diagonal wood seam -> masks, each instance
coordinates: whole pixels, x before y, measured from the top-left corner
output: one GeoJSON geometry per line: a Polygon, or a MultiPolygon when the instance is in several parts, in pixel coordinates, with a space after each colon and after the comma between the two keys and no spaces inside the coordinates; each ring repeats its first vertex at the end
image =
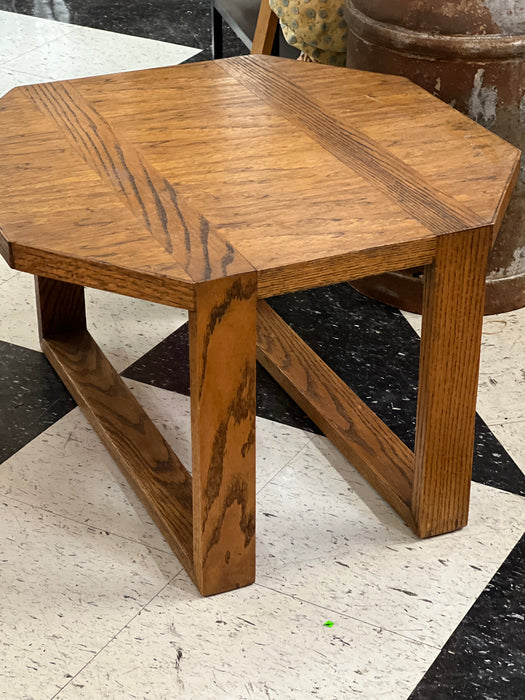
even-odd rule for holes
{"type": "Polygon", "coordinates": [[[221,61],[216,64],[239,83],[272,106],[285,118],[300,125],[308,135],[336,158],[397,203],[403,210],[433,233],[439,235],[487,226],[487,222],[459,201],[443,192],[426,180],[419,172],[353,125],[344,124],[330,114],[291,80],[272,67],[267,57],[242,56],[221,61]]]}
{"type": "Polygon", "coordinates": [[[105,118],[68,81],[27,86],[20,88],[40,111],[49,116],[67,137],[74,149],[105,183],[109,185],[129,209],[181,269],[175,273],[184,280],[197,283],[242,272],[253,271],[251,264],[213,229],[208,221],[188,201],[188,197],[180,194],[139,152],[132,144],[120,139],[105,118]]]}

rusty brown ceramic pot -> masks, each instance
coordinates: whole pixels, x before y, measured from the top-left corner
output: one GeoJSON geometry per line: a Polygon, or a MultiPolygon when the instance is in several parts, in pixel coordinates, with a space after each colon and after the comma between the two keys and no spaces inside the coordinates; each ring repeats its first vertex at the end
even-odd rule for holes
{"type": "MultiPolygon", "coordinates": [[[[515,145],[525,151],[525,0],[445,0],[439,3],[431,0],[346,0],[346,18],[349,27],[347,65],[354,68],[404,75],[515,145]]],[[[492,314],[525,306],[525,158],[523,158],[520,177],[494,247],[488,266],[485,313],[492,314]]],[[[407,310],[421,311],[422,277],[420,270],[385,275],[361,281],[356,287],[373,297],[407,310]]]]}

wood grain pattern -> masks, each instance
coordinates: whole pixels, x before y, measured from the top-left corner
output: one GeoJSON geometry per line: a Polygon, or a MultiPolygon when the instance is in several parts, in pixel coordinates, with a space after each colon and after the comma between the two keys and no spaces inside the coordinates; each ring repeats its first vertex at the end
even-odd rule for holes
{"type": "Polygon", "coordinates": [[[37,313],[42,350],[94,428],[112,456],[185,567],[192,571],[192,496],[191,477],[109,362],[86,329],[84,291],[82,287],[49,279],[36,277],[37,313]]]}
{"type": "Polygon", "coordinates": [[[246,87],[270,102],[277,112],[296,122],[327,150],[401,205],[405,211],[436,233],[441,234],[472,228],[483,224],[478,215],[453,198],[435,189],[414,170],[390,151],[381,147],[352,124],[343,124],[333,117],[310,97],[283,76],[268,63],[260,61],[250,61],[243,57],[224,60],[219,64],[246,87]]]}
{"type": "Polygon", "coordinates": [[[425,537],[455,530],[467,524],[473,453],[475,413],[483,312],[485,272],[492,234],[491,227],[477,231],[440,239],[435,262],[426,269],[416,432],[413,510],[419,536],[425,537]]]}
{"type": "Polygon", "coordinates": [[[258,297],[264,298],[297,291],[358,279],[389,270],[403,269],[430,263],[434,257],[435,243],[434,239],[425,239],[416,246],[409,244],[386,245],[380,250],[375,249],[349,252],[343,255],[334,257],[322,264],[318,261],[314,264],[304,263],[300,265],[284,266],[278,270],[261,271],[258,276],[258,297]]]}
{"type": "Polygon", "coordinates": [[[439,100],[429,100],[429,93],[404,77],[370,73],[340,68],[337,81],[329,80],[330,67],[317,64],[307,73],[296,67],[292,61],[280,62],[277,67],[281,74],[314,98],[323,110],[327,110],[340,121],[354,125],[381,148],[389,151],[416,171],[421,178],[446,195],[457,199],[488,222],[495,223],[498,213],[505,212],[505,204],[501,203],[494,187],[495,180],[504,183],[508,173],[519,163],[519,154],[511,149],[495,147],[494,135],[486,129],[472,129],[472,120],[439,100]],[[484,164],[492,172],[491,178],[487,178],[483,168],[484,164]]]}
{"type": "Polygon", "coordinates": [[[35,285],[38,326],[40,339],[46,338],[54,334],[66,331],[81,331],[86,330],[86,317],[84,293],[84,288],[70,283],[57,281],[42,277],[35,277],[35,285]]]}
{"type": "Polygon", "coordinates": [[[251,266],[235,250],[231,244],[221,238],[213,229],[203,215],[193,209],[188,203],[159,172],[148,163],[132,145],[120,139],[106,120],[68,83],[50,83],[23,88],[38,108],[50,115],[83,158],[120,196],[153,237],[171,255],[175,250],[182,269],[175,272],[179,279],[196,282],[251,270],[251,266]],[[184,250],[184,263],[180,257],[184,250]]]}
{"type": "MultiPolygon", "coordinates": [[[[257,298],[427,264],[415,456],[264,302],[259,305],[259,357],[266,367],[411,527],[423,538],[462,527],[467,519],[485,264],[491,237],[500,223],[517,171],[519,151],[402,79],[256,55],[234,59],[17,88],[0,99],[0,252],[12,267],[35,274],[42,347],[203,594],[208,595],[250,584],[255,577],[255,383],[257,298]],[[175,456],[85,329],[84,285],[189,309],[193,479],[175,456]]],[[[260,18],[276,22],[265,0],[260,18]]]]}
{"type": "Polygon", "coordinates": [[[0,100],[0,149],[4,176],[0,184],[0,248],[15,267],[48,277],[55,263],[75,270],[74,282],[139,296],[142,280],[149,299],[194,308],[194,282],[258,270],[261,296],[329,283],[329,269],[336,279],[391,270],[407,255],[406,265],[427,264],[438,235],[488,223],[506,205],[500,194],[508,188],[509,170],[516,165],[517,151],[477,125],[458,118],[454,110],[397,78],[255,55],[237,59],[82,79],[49,85],[17,88],[0,100]]]}
{"type": "Polygon", "coordinates": [[[411,509],[414,455],[402,442],[266,303],[261,301],[258,306],[258,360],[342,453],[409,525],[414,527],[411,509]]]}
{"type": "Polygon", "coordinates": [[[260,4],[259,12],[253,40],[251,54],[271,54],[273,44],[278,24],[277,16],[271,10],[268,0],[262,0],[260,4]]]}
{"type": "Polygon", "coordinates": [[[200,591],[206,596],[253,583],[255,576],[255,377],[256,355],[256,274],[202,284],[197,288],[196,309],[190,313],[190,364],[193,470],[194,570],[200,591]]]}
{"type": "Polygon", "coordinates": [[[154,272],[146,265],[142,266],[137,262],[131,268],[129,260],[126,264],[110,265],[101,261],[75,256],[54,254],[24,245],[16,245],[14,252],[14,267],[21,271],[40,275],[58,280],[125,295],[179,308],[192,309],[194,305],[194,290],[193,285],[182,283],[170,275],[171,267],[163,271],[161,266],[156,265],[154,272]]]}
{"type": "MultiPolygon", "coordinates": [[[[184,118],[181,106],[176,111],[178,130],[169,127],[166,106],[160,114],[148,105],[146,86],[133,90],[124,76],[122,89],[114,96],[111,83],[107,93],[96,98],[97,109],[125,140],[135,142],[151,163],[182,191],[190,193],[192,203],[216,225],[219,232],[268,279],[273,273],[283,281],[282,268],[287,267],[286,279],[295,286],[301,283],[301,270],[290,265],[328,266],[338,274],[337,256],[349,252],[375,248],[379,251],[387,244],[412,241],[411,254],[415,256],[420,246],[427,247],[433,233],[408,216],[403,210],[332,156],[306,134],[284,120],[276,117],[268,106],[216,67],[214,75],[209,69],[200,80],[160,73],[154,90],[159,103],[172,105],[174,94],[183,94],[188,102],[203,105],[199,109],[192,107],[184,118]],[[297,235],[305,238],[305,245],[299,248],[294,242],[297,235]],[[134,117],[129,120],[122,108],[122,101],[134,117]]],[[[87,99],[95,100],[93,85],[80,88],[87,99]]],[[[384,264],[388,264],[389,256],[384,255],[384,264]]]]}

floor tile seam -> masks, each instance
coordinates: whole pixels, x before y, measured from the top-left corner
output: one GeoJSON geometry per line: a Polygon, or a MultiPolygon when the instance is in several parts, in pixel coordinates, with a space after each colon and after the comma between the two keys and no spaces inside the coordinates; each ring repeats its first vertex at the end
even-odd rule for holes
{"type": "Polygon", "coordinates": [[[307,604],[331,614],[335,615],[364,624],[376,630],[384,631],[388,633],[417,645],[426,647],[435,651],[440,651],[444,646],[437,644],[431,644],[412,637],[381,626],[376,623],[336,610],[333,608],[321,605],[319,603],[286,592],[261,583],[256,581],[253,585],[273,592],[273,593],[287,597],[293,600],[307,604]]]}
{"type": "MultiPolygon", "coordinates": [[[[514,499],[517,504],[523,502],[525,507],[525,496],[490,484],[479,482],[473,482],[478,486],[484,488],[491,489],[496,492],[500,494],[506,494],[507,498],[514,499]]],[[[491,528],[493,532],[498,532],[501,530],[507,530],[507,523],[502,522],[500,527],[494,529],[494,525],[492,524],[491,528]]]]}
{"type": "MultiPolygon", "coordinates": [[[[6,279],[5,279],[2,281],[0,281],[0,286],[4,285],[15,277],[17,277],[16,271],[13,271],[13,275],[12,275],[6,279]]],[[[0,73],[2,69],[0,66],[0,73]]]]}
{"type": "MultiPolygon", "coordinates": [[[[518,424],[523,423],[525,424],[525,417],[521,418],[515,419],[500,421],[502,420],[488,422],[484,421],[486,425],[490,428],[495,427],[504,427],[508,425],[514,425],[518,424]]],[[[479,417],[483,419],[482,416],[479,417]]]]}
{"type": "MultiPolygon", "coordinates": [[[[19,85],[15,85],[11,88],[9,90],[13,89],[17,87],[21,87],[26,84],[37,84],[39,83],[53,81],[54,79],[52,76],[48,75],[45,76],[18,70],[4,65],[0,65],[0,74],[5,73],[9,73],[13,75],[24,79],[28,79],[26,83],[22,83],[19,85]]],[[[8,93],[4,93],[0,96],[2,96],[8,93]]]]}
{"type": "Polygon", "coordinates": [[[182,568],[168,580],[164,586],[153,595],[118,631],[114,633],[111,637],[77,672],[74,676],[67,681],[49,700],[53,700],[59,696],[78,676],[104,652],[107,647],[115,641],[122,632],[130,626],[133,622],[145,609],[148,606],[171,585],[176,578],[181,575],[181,574],[184,569],[182,568]]]}
{"type": "MultiPolygon", "coordinates": [[[[256,490],[257,497],[261,492],[264,489],[273,482],[273,481],[283,470],[289,466],[291,462],[298,458],[307,448],[312,442],[312,438],[308,438],[307,442],[274,474],[272,476],[265,484],[256,490]]],[[[280,421],[273,421],[282,425],[286,425],[278,422],[280,421]]],[[[271,420],[270,418],[265,420],[271,420]]]]}
{"type": "MultiPolygon", "coordinates": [[[[301,566],[316,564],[330,564],[335,563],[344,565],[347,561],[351,560],[351,554],[345,554],[341,551],[334,550],[329,554],[325,555],[321,554],[310,557],[303,557],[295,563],[301,566]]],[[[496,564],[490,564],[488,572],[484,570],[486,574],[492,577],[502,564],[520,539],[525,533],[525,525],[523,531],[517,529],[517,539],[510,545],[510,549],[505,551],[502,560],[498,560],[496,564]]],[[[523,502],[523,506],[525,510],[525,497],[502,490],[482,483],[481,486],[493,489],[498,492],[507,494],[516,499],[517,504],[523,502]]],[[[493,534],[508,533],[508,526],[506,523],[502,523],[499,527],[495,528],[492,524],[486,528],[493,534]]],[[[394,551],[402,557],[409,553],[405,550],[411,548],[415,542],[408,542],[405,544],[401,545],[394,551]]],[[[356,533],[345,538],[345,544],[362,541],[362,533],[356,533]]],[[[278,563],[272,566],[268,575],[280,571],[282,567],[278,563]]],[[[385,528],[385,535],[387,526],[378,518],[378,523],[385,528]]],[[[416,540],[416,542],[424,543],[424,541],[416,540]]]]}
{"type": "Polygon", "coordinates": [[[35,347],[35,345],[30,343],[28,340],[25,345],[20,342],[13,342],[12,340],[6,339],[3,335],[1,324],[1,317],[0,319],[0,342],[7,343],[12,346],[18,347],[24,350],[29,350],[34,352],[38,352],[43,354],[39,347],[35,347]]]}
{"type": "MultiPolygon", "coordinates": [[[[167,545],[165,550],[159,547],[134,538],[128,537],[96,525],[90,524],[47,508],[33,504],[5,493],[0,493],[0,498],[6,501],[26,506],[34,510],[43,512],[66,521],[74,523],[88,529],[95,530],[102,534],[110,535],[119,539],[139,545],[150,551],[162,554],[175,556],[171,548],[167,545]]],[[[0,463],[0,473],[2,465],[0,463]]]]}
{"type": "MultiPolygon", "coordinates": [[[[79,28],[78,27],[74,28],[71,28],[59,36],[53,38],[46,41],[41,44],[37,45],[13,58],[8,59],[7,61],[2,64],[2,68],[10,68],[10,64],[15,61],[25,58],[30,54],[34,52],[38,51],[47,46],[75,32],[79,28]]],[[[37,77],[46,77],[37,74],[33,74],[37,77]]],[[[57,24],[62,24],[59,22],[54,22],[57,24]]]]}

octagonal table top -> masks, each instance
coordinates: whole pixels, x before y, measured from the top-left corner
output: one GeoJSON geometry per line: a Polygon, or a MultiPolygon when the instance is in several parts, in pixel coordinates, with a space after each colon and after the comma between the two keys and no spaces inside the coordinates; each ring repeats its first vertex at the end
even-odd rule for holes
{"type": "Polygon", "coordinates": [[[0,250],[14,268],[191,309],[195,284],[256,270],[260,297],[432,262],[438,236],[487,227],[497,230],[518,171],[519,151],[404,78],[262,56],[245,57],[15,88],[0,100],[0,250]]]}

